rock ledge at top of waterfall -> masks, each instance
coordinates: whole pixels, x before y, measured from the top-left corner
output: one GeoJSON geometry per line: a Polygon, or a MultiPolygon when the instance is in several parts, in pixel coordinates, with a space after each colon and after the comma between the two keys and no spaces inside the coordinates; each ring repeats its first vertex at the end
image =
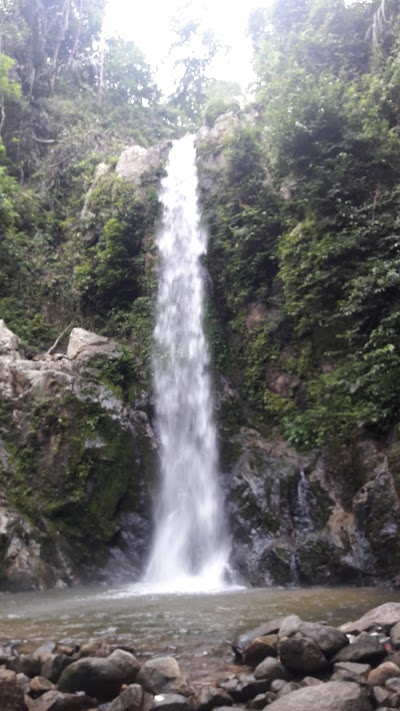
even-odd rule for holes
{"type": "Polygon", "coordinates": [[[116,174],[136,186],[140,185],[141,176],[145,173],[151,173],[157,170],[160,164],[165,162],[172,144],[169,140],[162,143],[149,148],[145,148],[137,144],[127,147],[120,156],[116,166],[116,174]]]}

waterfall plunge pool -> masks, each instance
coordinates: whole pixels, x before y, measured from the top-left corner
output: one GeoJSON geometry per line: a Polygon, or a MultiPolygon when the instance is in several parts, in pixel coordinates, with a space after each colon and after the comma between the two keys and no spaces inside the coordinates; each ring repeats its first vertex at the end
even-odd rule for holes
{"type": "Polygon", "coordinates": [[[30,593],[0,593],[0,644],[10,640],[24,641],[22,649],[28,652],[46,641],[59,641],[68,637],[82,642],[94,637],[103,639],[112,644],[126,645],[135,649],[139,659],[144,660],[150,656],[168,654],[176,657],[183,671],[195,682],[228,671],[233,659],[230,643],[238,635],[273,617],[294,613],[309,621],[325,620],[334,626],[357,618],[373,607],[389,601],[400,602],[400,592],[381,588],[296,588],[232,589],[216,593],[200,594],[158,594],[144,591],[139,585],[112,587],[80,587],[69,589],[30,593]]]}

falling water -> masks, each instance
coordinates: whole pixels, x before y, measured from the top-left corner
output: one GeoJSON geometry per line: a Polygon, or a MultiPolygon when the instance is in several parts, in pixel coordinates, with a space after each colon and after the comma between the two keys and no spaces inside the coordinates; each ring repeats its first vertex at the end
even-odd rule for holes
{"type": "Polygon", "coordinates": [[[209,590],[223,587],[229,552],[229,544],[225,530],[222,499],[218,484],[218,457],[209,372],[209,355],[203,327],[203,308],[204,294],[201,259],[206,252],[207,236],[201,225],[197,196],[197,179],[193,137],[189,136],[174,143],[170,153],[167,175],[162,184],[163,221],[157,240],[160,257],[160,269],[153,360],[157,426],[160,442],[160,459],[161,481],[155,512],[155,531],[152,551],[144,580],[162,590],[209,590]]]}

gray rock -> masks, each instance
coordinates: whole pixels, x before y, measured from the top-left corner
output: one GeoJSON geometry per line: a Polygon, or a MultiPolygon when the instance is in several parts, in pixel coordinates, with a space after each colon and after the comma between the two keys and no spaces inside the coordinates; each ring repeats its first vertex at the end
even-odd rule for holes
{"type": "Polygon", "coordinates": [[[156,695],[154,698],[152,708],[158,711],[189,711],[190,707],[189,703],[187,698],[181,695],[175,694],[164,694],[160,695],[156,695]]]}
{"type": "Polygon", "coordinates": [[[153,705],[153,697],[149,694],[138,684],[131,684],[110,704],[109,711],[150,711],[153,705]]]}
{"type": "Polygon", "coordinates": [[[283,617],[275,618],[257,627],[242,634],[238,638],[232,645],[233,650],[240,659],[245,648],[255,639],[264,636],[278,633],[283,617]]]}
{"type": "Polygon", "coordinates": [[[400,603],[389,602],[372,609],[356,621],[347,623],[340,626],[340,630],[345,633],[354,633],[366,631],[375,627],[378,626],[385,628],[390,628],[400,621],[400,603]]]}
{"type": "Polygon", "coordinates": [[[324,682],[317,678],[310,676],[305,676],[300,683],[300,687],[304,687],[320,685],[320,684],[324,683],[324,682]]]}
{"type": "Polygon", "coordinates": [[[299,689],[271,703],[268,707],[268,711],[372,711],[373,707],[366,691],[356,683],[336,681],[299,689]]]}
{"type": "Polygon", "coordinates": [[[278,694],[285,685],[287,683],[289,683],[282,679],[276,679],[271,682],[270,686],[270,690],[275,693],[278,694]]]}
{"type": "MultiPolygon", "coordinates": [[[[265,708],[265,707],[270,701],[268,697],[269,692],[263,694],[259,694],[252,700],[247,703],[247,708],[251,709],[255,711],[260,711],[265,708]]],[[[274,700],[276,697],[274,693],[274,700]]]]}
{"type": "Polygon", "coordinates": [[[261,662],[254,670],[254,677],[257,679],[264,679],[270,681],[275,679],[279,679],[290,680],[290,674],[286,668],[283,665],[280,660],[272,657],[268,657],[261,662]]]}
{"type": "Polygon", "coordinates": [[[134,185],[139,186],[143,174],[149,172],[154,172],[159,167],[160,163],[165,161],[171,146],[171,142],[165,142],[147,149],[138,145],[131,146],[124,150],[119,159],[116,166],[116,172],[118,176],[123,178],[134,185]]]}
{"type": "Polygon", "coordinates": [[[363,682],[367,680],[368,673],[369,673],[372,667],[368,664],[363,664],[352,662],[338,662],[334,664],[334,673],[341,671],[346,673],[350,676],[363,682]]]}
{"type": "Polygon", "coordinates": [[[378,686],[372,688],[373,697],[379,707],[387,705],[389,701],[391,696],[391,692],[387,689],[380,687],[382,686],[378,686]]]}
{"type": "Polygon", "coordinates": [[[344,661],[376,663],[383,659],[387,655],[386,651],[375,636],[372,636],[365,632],[363,632],[357,638],[355,642],[349,645],[338,652],[333,659],[334,662],[344,661]]]}
{"type": "Polygon", "coordinates": [[[195,708],[199,711],[211,711],[211,709],[222,706],[229,706],[233,704],[233,700],[229,693],[223,689],[207,685],[203,685],[196,693],[194,699],[195,708]]]}
{"type": "Polygon", "coordinates": [[[225,690],[232,698],[234,702],[244,703],[254,698],[258,695],[267,691],[269,686],[269,681],[262,679],[256,679],[252,674],[240,674],[240,675],[220,684],[221,688],[225,690]]]}
{"type": "Polygon", "coordinates": [[[283,665],[292,672],[301,673],[310,673],[322,671],[327,669],[329,665],[326,658],[319,647],[313,640],[303,637],[297,633],[294,637],[280,639],[278,647],[279,656],[283,665]]]}
{"type": "Polygon", "coordinates": [[[387,688],[390,692],[400,693],[400,678],[396,677],[394,678],[390,678],[385,681],[385,688],[387,688]]]}
{"type": "Polygon", "coordinates": [[[302,622],[298,628],[298,631],[305,637],[312,639],[319,647],[325,655],[329,658],[348,645],[349,641],[346,635],[338,630],[331,626],[318,623],[302,622]]]}
{"type": "Polygon", "coordinates": [[[300,684],[299,684],[295,682],[285,682],[284,684],[278,692],[276,697],[280,698],[295,691],[300,688],[300,684]]]}
{"type": "Polygon", "coordinates": [[[297,633],[301,624],[304,624],[302,620],[298,616],[293,614],[288,616],[283,619],[280,626],[278,635],[279,639],[286,637],[291,637],[297,633]]]}
{"type": "Polygon", "coordinates": [[[7,327],[3,319],[0,319],[0,355],[5,355],[10,356],[14,359],[18,359],[21,357],[19,352],[20,346],[20,341],[18,337],[7,327]]]}
{"type": "Polygon", "coordinates": [[[22,690],[24,694],[28,694],[30,687],[30,681],[29,677],[22,673],[17,673],[17,683],[18,687],[22,690]]]}
{"type": "Polygon", "coordinates": [[[146,661],[141,668],[136,681],[143,686],[146,690],[155,694],[174,693],[181,695],[188,695],[190,691],[187,681],[182,676],[178,663],[173,657],[168,656],[153,659],[146,661]]]}
{"type": "Polygon", "coordinates": [[[15,672],[11,670],[0,669],[0,707],[1,711],[27,711],[27,707],[24,700],[24,694],[17,684],[17,680],[15,672]]]}
{"type": "Polygon", "coordinates": [[[69,656],[62,654],[51,654],[42,663],[40,671],[40,675],[55,684],[57,683],[62,673],[69,665],[73,663],[74,659],[69,656]]]}
{"type": "Polygon", "coordinates": [[[31,678],[40,674],[41,664],[39,660],[23,654],[16,656],[11,658],[7,660],[6,664],[6,668],[15,671],[17,674],[20,673],[24,674],[30,678],[31,678]]]}
{"type": "Polygon", "coordinates": [[[70,360],[81,361],[86,361],[96,355],[105,355],[108,357],[118,357],[121,353],[121,349],[117,343],[106,337],[100,336],[94,333],[81,328],[73,328],[71,332],[67,349],[67,356],[70,360]]]}
{"type": "Polygon", "coordinates": [[[47,642],[35,649],[31,656],[35,659],[39,659],[42,663],[47,659],[49,655],[54,654],[57,645],[53,642],[47,642]]]}
{"type": "Polygon", "coordinates": [[[56,690],[51,690],[44,694],[35,701],[29,705],[29,711],[86,711],[95,707],[97,702],[93,699],[83,695],[66,694],[56,690]]]}
{"type": "Polygon", "coordinates": [[[58,683],[59,690],[63,692],[70,692],[83,691],[90,696],[94,696],[100,701],[108,701],[114,699],[118,694],[122,684],[130,684],[136,681],[140,665],[134,656],[127,652],[117,649],[108,658],[94,658],[90,657],[79,659],[68,666],[63,672],[58,683]]]}

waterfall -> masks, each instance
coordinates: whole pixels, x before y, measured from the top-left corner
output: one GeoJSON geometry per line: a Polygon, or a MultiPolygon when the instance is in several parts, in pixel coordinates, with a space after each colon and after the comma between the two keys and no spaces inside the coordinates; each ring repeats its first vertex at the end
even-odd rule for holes
{"type": "Polygon", "coordinates": [[[204,290],[201,259],[207,249],[207,235],[201,224],[197,195],[194,137],[188,136],[174,143],[170,153],[167,174],[162,183],[163,220],[157,239],[160,261],[153,361],[157,429],[160,443],[160,486],[155,507],[155,531],[151,554],[144,581],[164,590],[209,590],[223,587],[230,546],[225,528],[222,498],[218,483],[218,455],[209,370],[209,354],[203,326],[204,290]]]}

